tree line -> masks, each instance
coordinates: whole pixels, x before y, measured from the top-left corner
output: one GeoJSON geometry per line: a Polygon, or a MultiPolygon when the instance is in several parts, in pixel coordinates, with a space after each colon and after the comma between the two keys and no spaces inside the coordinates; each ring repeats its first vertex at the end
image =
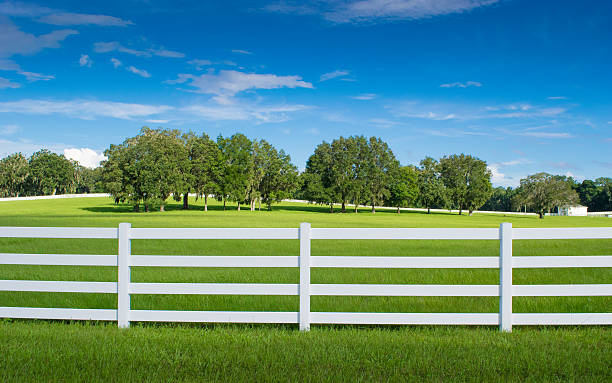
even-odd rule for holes
{"type": "Polygon", "coordinates": [[[224,211],[228,201],[237,203],[238,211],[244,204],[255,210],[255,205],[263,203],[270,209],[272,204],[292,196],[298,185],[298,172],[289,155],[282,150],[278,150],[265,140],[251,140],[239,132],[229,137],[219,136],[215,142],[207,134],[197,135],[193,133],[182,134],[179,130],[151,129],[144,127],[137,136],[126,139],[121,145],[112,145],[104,153],[107,158],[102,164],[101,181],[104,187],[117,201],[130,203],[137,212],[143,205],[145,212],[157,206],[163,212],[167,199],[171,196],[178,201],[183,200],[183,208],[188,209],[188,197],[191,192],[204,199],[204,211],[208,210],[208,196],[212,195],[223,203],[224,211]]]}
{"type": "Polygon", "coordinates": [[[81,166],[75,161],[67,159],[64,155],[60,155],[44,149],[34,153],[28,159],[21,153],[12,154],[0,160],[0,197],[13,197],[47,195],[81,193],[87,193],[101,191],[98,181],[100,176],[101,169],[91,169],[81,166]]]}
{"type": "Polygon", "coordinates": [[[221,135],[214,140],[205,134],[183,133],[178,130],[143,128],[139,134],[117,145],[112,145],[104,152],[107,159],[96,169],[85,168],[62,156],[43,149],[29,158],[17,153],[0,160],[0,195],[4,197],[104,191],[110,193],[116,201],[130,204],[135,211],[157,209],[164,210],[169,197],[182,202],[184,210],[189,208],[189,194],[194,193],[204,200],[204,211],[208,210],[208,196],[223,202],[224,211],[229,203],[249,207],[252,211],[263,203],[269,211],[273,204],[292,197],[328,206],[331,213],[337,203],[343,213],[351,203],[357,213],[359,205],[369,205],[373,214],[378,206],[390,206],[398,208],[409,207],[453,209],[471,214],[474,210],[527,211],[543,214],[558,206],[581,203],[593,211],[612,210],[612,180],[608,178],[578,182],[568,177],[539,173],[523,178],[518,188],[492,188],[490,172],[485,161],[467,154],[453,154],[437,159],[426,157],[417,165],[402,166],[386,142],[377,137],[351,136],[320,143],[309,158],[304,171],[300,174],[289,155],[262,139],[252,140],[239,132],[227,138],[221,135]]]}

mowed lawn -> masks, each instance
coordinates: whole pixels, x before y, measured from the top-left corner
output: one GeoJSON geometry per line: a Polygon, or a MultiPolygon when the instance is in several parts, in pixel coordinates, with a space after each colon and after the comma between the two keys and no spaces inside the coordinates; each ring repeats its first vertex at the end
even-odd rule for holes
{"type": "MultiPolygon", "coordinates": [[[[65,380],[118,379],[173,381],[173,377],[182,380],[256,380],[260,381],[327,380],[403,380],[411,377],[435,380],[550,380],[609,381],[612,377],[612,336],[609,327],[515,327],[513,334],[499,334],[495,327],[314,326],[310,334],[299,333],[296,326],[134,324],[131,330],[119,331],[115,324],[32,321],[5,321],[0,323],[0,367],[2,380],[65,380]]],[[[191,209],[183,212],[179,203],[170,202],[166,212],[134,213],[128,205],[114,205],[110,198],[80,198],[76,199],[0,202],[0,226],[69,226],[116,227],[121,222],[130,222],[133,227],[298,227],[301,222],[309,222],[315,227],[498,227],[501,222],[511,222],[514,227],[581,227],[612,226],[612,219],[585,217],[547,217],[477,214],[472,216],[442,213],[401,212],[383,209],[372,215],[367,209],[330,214],[328,207],[295,203],[276,204],[271,211],[237,211],[233,204],[224,212],[220,204],[212,200],[209,212],[202,212],[202,201],[191,201],[191,209]]],[[[312,255],[409,256],[498,256],[499,241],[340,241],[316,240],[312,242],[312,255]]],[[[327,297],[311,297],[313,311],[398,312],[498,312],[498,298],[490,297],[327,297]]],[[[498,284],[498,269],[335,269],[312,269],[312,283],[475,284],[498,284]]],[[[298,255],[298,240],[136,240],[131,242],[133,254],[202,255],[298,255]]],[[[298,270],[279,268],[160,268],[132,267],[132,282],[197,282],[298,283],[298,270]]],[[[297,296],[218,296],[132,295],[132,309],[292,311],[299,309],[297,296]]],[[[0,239],[0,253],[117,254],[117,240],[19,239],[0,239]]],[[[0,292],[0,306],[95,308],[116,308],[116,295],[15,292],[0,292]]],[[[0,279],[116,281],[117,273],[114,267],[15,266],[0,264],[0,279]]],[[[612,297],[514,297],[513,312],[612,312],[612,297]]],[[[514,284],[612,283],[612,270],[604,268],[514,269],[514,284]]],[[[514,241],[514,255],[612,255],[612,240],[514,241]]]]}

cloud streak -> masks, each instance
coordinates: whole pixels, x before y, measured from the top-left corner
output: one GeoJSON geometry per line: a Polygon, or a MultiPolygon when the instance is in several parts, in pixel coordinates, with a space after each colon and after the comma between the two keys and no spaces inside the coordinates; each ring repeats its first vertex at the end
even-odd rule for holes
{"type": "Polygon", "coordinates": [[[171,58],[181,58],[186,57],[184,53],[169,50],[161,48],[149,48],[144,50],[140,50],[129,48],[124,46],[120,43],[116,41],[112,41],[108,42],[95,42],[93,48],[96,53],[102,53],[119,52],[141,57],[150,57],[155,56],[171,58]]]}
{"type": "Polygon", "coordinates": [[[18,101],[0,102],[0,113],[12,113],[36,115],[50,115],[57,114],[87,120],[91,120],[100,117],[108,117],[127,120],[151,116],[170,111],[172,107],[165,105],[154,105],[123,103],[117,102],[80,100],[60,101],[39,100],[31,99],[24,99],[18,101]]]}
{"type": "Polygon", "coordinates": [[[351,1],[321,0],[311,4],[306,4],[302,1],[289,1],[274,2],[263,9],[270,12],[309,15],[317,15],[331,22],[339,24],[348,23],[375,23],[398,20],[411,20],[422,19],[451,14],[468,12],[475,9],[497,3],[499,0],[438,0],[434,1],[416,0],[365,0],[351,1]]]}
{"type": "Polygon", "coordinates": [[[476,87],[480,87],[483,85],[479,82],[473,81],[468,81],[464,83],[457,82],[451,83],[441,84],[440,87],[445,88],[455,88],[453,87],[461,88],[476,87]]]}
{"type": "Polygon", "coordinates": [[[222,102],[227,102],[227,98],[232,97],[238,93],[248,90],[290,88],[304,88],[313,89],[313,84],[302,80],[301,76],[280,76],[273,74],[265,74],[247,73],[231,70],[222,70],[217,73],[209,73],[196,76],[189,74],[179,74],[177,80],[169,80],[165,83],[172,84],[186,84],[194,88],[196,93],[211,94],[217,96],[217,101],[222,102]]]}

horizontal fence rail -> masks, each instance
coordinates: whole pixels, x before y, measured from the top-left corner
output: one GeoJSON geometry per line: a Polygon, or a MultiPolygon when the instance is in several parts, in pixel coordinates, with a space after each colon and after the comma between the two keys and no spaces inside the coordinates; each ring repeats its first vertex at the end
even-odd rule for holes
{"type": "Polygon", "coordinates": [[[0,253],[0,264],[11,265],[108,266],[117,267],[117,282],[0,280],[0,291],[84,293],[117,294],[117,309],[38,308],[28,307],[0,307],[0,317],[16,318],[117,321],[120,327],[129,327],[129,321],[268,323],[298,323],[301,330],[308,330],[311,324],[457,325],[499,325],[501,331],[511,331],[512,325],[612,325],[612,313],[512,313],[512,297],[568,296],[612,296],[612,284],[574,284],[512,285],[513,268],[557,268],[612,267],[612,255],[584,256],[512,256],[512,240],[573,239],[612,239],[612,228],[512,228],[511,224],[505,223],[494,229],[488,228],[467,229],[461,228],[312,228],[305,222],[299,229],[289,228],[131,228],[130,224],[123,223],[115,228],[0,227],[0,238],[27,238],[118,239],[117,255],[55,254],[28,254],[0,253]],[[310,312],[310,296],[379,296],[500,297],[499,313],[371,313],[349,312],[310,312]],[[310,284],[311,268],[492,268],[500,270],[500,283],[493,285],[385,284],[310,284]],[[311,256],[311,240],[497,240],[500,244],[500,256],[429,256],[311,256]],[[138,294],[265,295],[299,296],[299,312],[216,311],[131,310],[129,296],[138,294]],[[300,240],[300,255],[258,256],[193,256],[131,255],[131,240],[147,240],[151,239],[300,240]],[[292,284],[267,283],[131,283],[131,267],[202,267],[299,268],[300,282],[292,284]]]}

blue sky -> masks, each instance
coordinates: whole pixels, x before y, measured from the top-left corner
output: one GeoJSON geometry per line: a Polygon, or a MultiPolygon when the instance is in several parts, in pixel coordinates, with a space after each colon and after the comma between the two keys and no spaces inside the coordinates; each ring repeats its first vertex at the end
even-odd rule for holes
{"type": "Polygon", "coordinates": [[[342,135],[380,136],[387,141],[402,164],[417,164],[425,156],[436,157],[461,152],[478,156],[490,165],[495,186],[517,185],[521,177],[539,171],[571,175],[579,179],[612,176],[612,100],[612,1],[439,0],[398,0],[238,1],[138,0],[14,2],[0,0],[0,156],[19,151],[30,154],[44,146],[92,165],[106,147],[136,134],[143,125],[228,135],[239,131],[253,138],[262,138],[287,151],[301,169],[316,145],[342,135]]]}

